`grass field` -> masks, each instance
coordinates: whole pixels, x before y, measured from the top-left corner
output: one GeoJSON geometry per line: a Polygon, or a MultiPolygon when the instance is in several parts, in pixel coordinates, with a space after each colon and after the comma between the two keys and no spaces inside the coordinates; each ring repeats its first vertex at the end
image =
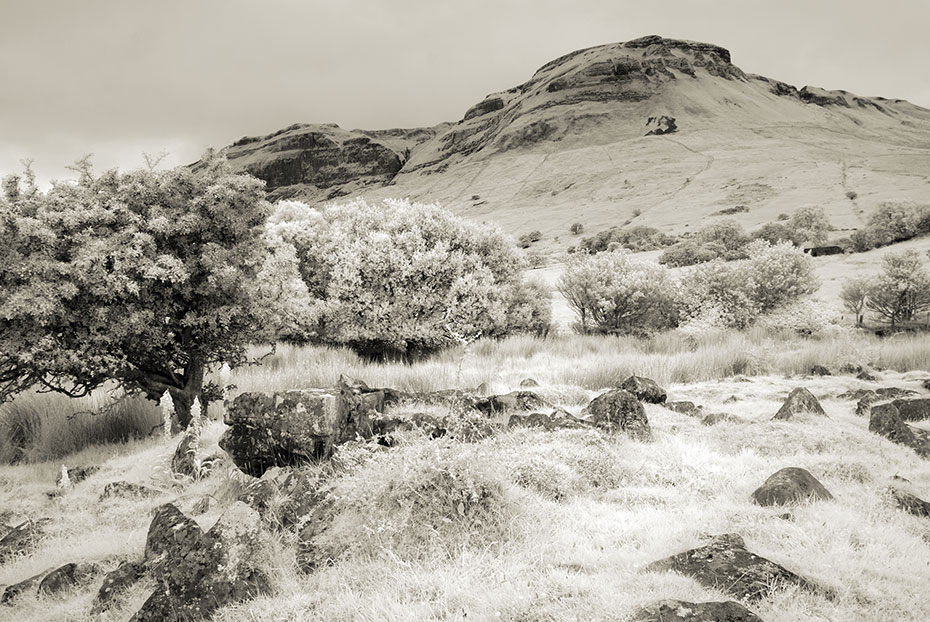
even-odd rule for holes
{"type": "MultiPolygon", "coordinates": [[[[341,349],[281,347],[263,364],[233,371],[238,391],[332,386],[341,372],[376,385],[408,390],[474,387],[485,381],[493,393],[512,390],[527,376],[538,380],[540,395],[576,414],[597,393],[634,372],[654,378],[669,389],[669,399],[692,400],[709,412],[725,412],[737,418],[712,426],[656,405],[645,405],[657,439],[649,445],[592,431],[505,431],[471,444],[409,434],[390,452],[366,443],[345,447],[340,464],[348,465],[329,480],[342,509],[324,539],[339,554],[335,563],[304,576],[296,569],[294,536],[279,534],[264,565],[273,579],[274,594],[221,610],[214,618],[224,622],[262,620],[509,620],[513,621],[624,620],[639,606],[657,599],[722,600],[725,595],[680,575],[643,572],[647,563],[698,545],[710,534],[738,531],[752,550],[837,591],[835,600],[793,589],[778,591],[750,607],[768,622],[807,620],[926,620],[930,615],[924,592],[930,579],[930,521],[895,510],[882,493],[894,474],[907,478],[917,496],[930,497],[930,463],[868,431],[868,421],[853,414],[855,403],[836,397],[852,387],[896,386],[920,391],[930,368],[930,338],[917,336],[888,341],[850,332],[812,341],[755,331],[707,336],[697,340],[669,333],[649,340],[585,337],[483,341],[418,364],[370,364],[341,349]],[[754,506],[749,494],[774,471],[785,466],[805,467],[833,493],[834,500],[785,509],[754,506]],[[785,423],[770,420],[788,391],[805,385],[821,400],[829,418],[809,416],[785,423]],[[878,384],[845,375],[814,377],[805,375],[811,364],[822,364],[836,371],[844,362],[880,368],[878,384]],[[463,496],[477,500],[463,516],[448,501],[463,496]]],[[[0,506],[15,519],[49,517],[53,520],[37,550],[0,566],[0,584],[9,584],[70,561],[92,560],[109,570],[122,558],[140,558],[152,509],[170,500],[187,513],[205,496],[216,503],[196,521],[208,528],[250,479],[227,464],[202,482],[184,482],[168,475],[167,463],[177,441],[154,436],[118,444],[96,444],[71,454],[72,446],[45,442],[23,464],[0,467],[0,506]],[[64,494],[49,496],[62,461],[70,466],[96,464],[102,469],[64,494]],[[154,487],[155,497],[98,501],[103,485],[119,479],[154,487]]],[[[0,608],[0,618],[20,621],[85,620],[100,580],[58,598],[26,596],[0,608]]],[[[143,582],[130,592],[122,606],[99,618],[104,621],[129,619],[153,587],[143,582]]],[[[57,406],[61,417],[83,406],[28,395],[27,405],[57,406]]],[[[212,453],[225,426],[211,421],[205,431],[205,452],[212,453]]],[[[45,431],[56,430],[46,413],[45,431]]]]}

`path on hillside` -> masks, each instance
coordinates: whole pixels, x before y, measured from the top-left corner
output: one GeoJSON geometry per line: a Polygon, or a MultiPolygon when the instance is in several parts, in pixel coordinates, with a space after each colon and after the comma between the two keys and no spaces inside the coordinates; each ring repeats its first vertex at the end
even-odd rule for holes
{"type": "Polygon", "coordinates": [[[688,176],[682,184],[668,195],[652,205],[650,209],[658,207],[670,201],[686,188],[699,176],[707,172],[716,159],[713,156],[695,149],[677,140],[671,138],[666,135],[662,135],[666,140],[688,151],[704,158],[705,162],[702,168],[692,175],[688,176]]]}

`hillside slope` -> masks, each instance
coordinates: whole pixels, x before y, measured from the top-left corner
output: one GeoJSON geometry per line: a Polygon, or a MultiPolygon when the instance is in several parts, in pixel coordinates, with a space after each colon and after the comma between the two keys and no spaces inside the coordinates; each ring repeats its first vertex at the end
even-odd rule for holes
{"type": "Polygon", "coordinates": [[[234,166],[266,180],[273,197],[297,196],[315,203],[344,196],[406,196],[419,201],[438,202],[466,217],[497,222],[514,234],[540,229],[547,245],[560,235],[565,246],[569,224],[581,221],[590,232],[629,221],[680,233],[719,216],[722,209],[746,206],[735,218],[750,228],[804,205],[823,205],[837,229],[856,229],[870,209],[885,200],[926,200],[930,186],[930,111],[903,101],[791,85],[747,73],[732,63],[729,52],[715,45],[651,37],[576,51],[544,65],[524,84],[490,95],[467,110],[461,121],[412,130],[348,131],[333,125],[296,125],[262,138],[244,138],[225,150],[234,166]]]}

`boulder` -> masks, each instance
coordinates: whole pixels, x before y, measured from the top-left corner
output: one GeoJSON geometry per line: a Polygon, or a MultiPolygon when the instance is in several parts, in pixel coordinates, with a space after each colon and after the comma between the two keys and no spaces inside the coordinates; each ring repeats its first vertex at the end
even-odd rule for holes
{"type": "Polygon", "coordinates": [[[661,115],[659,116],[650,117],[647,119],[645,136],[666,134],[673,133],[678,130],[675,118],[667,115],[661,115]]]}
{"type": "Polygon", "coordinates": [[[539,383],[535,379],[531,378],[524,378],[519,385],[522,388],[527,388],[538,387],[539,383]]]}
{"type": "Polygon", "coordinates": [[[718,412],[716,413],[711,413],[702,418],[701,424],[707,426],[712,426],[722,422],[737,422],[741,420],[739,418],[727,413],[718,412]]]}
{"type": "Polygon", "coordinates": [[[930,517],[930,502],[924,500],[913,494],[892,486],[887,489],[887,493],[893,502],[899,509],[920,517],[930,517]]]}
{"type": "Polygon", "coordinates": [[[373,435],[372,417],[384,411],[385,393],[381,390],[371,390],[363,385],[344,382],[339,390],[298,390],[275,393],[252,392],[240,394],[226,412],[225,421],[229,428],[220,439],[220,447],[230,455],[238,468],[247,474],[259,477],[272,466],[292,466],[330,458],[335,446],[359,438],[369,438],[373,435]]]}
{"type": "Polygon", "coordinates": [[[619,387],[634,395],[638,399],[644,402],[659,404],[664,403],[667,398],[667,392],[654,381],[648,378],[641,377],[633,375],[626,379],[619,387]]]}
{"type": "Polygon", "coordinates": [[[752,602],[764,598],[771,592],[773,585],[781,583],[797,585],[815,592],[820,589],[817,585],[774,562],[748,551],[742,537],[737,534],[724,534],[714,538],[709,544],[649,564],[645,569],[649,571],[670,571],[690,576],[706,587],[718,589],[736,598],[752,602]]]}
{"type": "Polygon", "coordinates": [[[905,421],[921,421],[930,419],[930,398],[901,399],[899,398],[892,401],[900,416],[905,421]]]}
{"type": "Polygon", "coordinates": [[[858,400],[855,411],[856,415],[861,417],[870,416],[872,407],[875,403],[880,402],[883,398],[873,391],[868,394],[864,395],[858,400]]]}
{"type": "Polygon", "coordinates": [[[6,586],[0,598],[0,604],[7,604],[20,596],[27,594],[35,594],[41,581],[49,573],[49,569],[17,583],[6,586]]]}
{"type": "Polygon", "coordinates": [[[93,563],[68,563],[48,573],[40,582],[38,588],[38,593],[51,595],[86,583],[100,572],[100,567],[93,563]]]}
{"type": "Polygon", "coordinates": [[[114,600],[120,595],[139,581],[145,573],[145,564],[141,562],[125,561],[105,576],[92,605],[91,611],[92,615],[98,615],[110,607],[114,600]]]}
{"type": "Polygon", "coordinates": [[[515,411],[527,411],[552,406],[548,402],[532,391],[521,390],[501,395],[493,395],[477,401],[474,406],[479,411],[489,416],[501,413],[515,411]]]}
{"type": "Polygon", "coordinates": [[[805,388],[799,387],[791,391],[788,397],[776,414],[772,419],[779,420],[788,420],[799,414],[806,413],[822,416],[827,416],[816,397],[805,388]]]}
{"type": "Polygon", "coordinates": [[[175,523],[186,536],[176,539],[168,538],[167,545],[151,563],[158,586],[132,618],[131,622],[177,621],[208,618],[219,607],[253,597],[269,590],[269,578],[253,564],[264,546],[259,514],[242,502],[237,502],[226,510],[209,531],[195,538],[196,532],[178,517],[179,512],[172,506],[159,508],[164,521],[157,514],[150,531],[161,532],[161,525],[175,523]]]}
{"type": "Polygon", "coordinates": [[[829,369],[822,365],[812,365],[809,371],[810,375],[823,376],[830,376],[831,374],[829,369]]]}
{"type": "Polygon", "coordinates": [[[753,500],[758,504],[764,506],[785,505],[813,500],[829,500],[834,498],[825,487],[805,469],[794,467],[788,467],[780,470],[771,475],[761,486],[752,493],[753,500]]]}
{"type": "Polygon", "coordinates": [[[0,540],[0,564],[4,563],[16,555],[28,553],[35,549],[39,541],[44,535],[44,529],[51,519],[40,519],[38,520],[27,520],[9,530],[0,540]]]}
{"type": "Polygon", "coordinates": [[[859,372],[856,376],[857,379],[868,382],[873,382],[878,381],[878,377],[873,374],[867,370],[863,369],[863,370],[859,372]]]}
{"type": "Polygon", "coordinates": [[[608,432],[623,432],[633,439],[643,441],[650,441],[654,438],[642,404],[634,395],[623,389],[613,389],[593,399],[582,412],[582,417],[588,422],[608,432]]]}
{"type": "Polygon", "coordinates": [[[199,464],[197,458],[197,452],[199,451],[200,437],[199,430],[192,428],[188,428],[183,435],[172,457],[170,466],[173,473],[186,477],[195,478],[199,475],[199,464]]]}
{"type": "Polygon", "coordinates": [[[144,560],[150,564],[154,563],[158,560],[167,558],[172,559],[183,557],[188,551],[197,546],[203,536],[203,532],[197,523],[180,512],[177,507],[169,503],[161,506],[156,509],[148,530],[144,554],[144,560]]]}
{"type": "Polygon", "coordinates": [[[917,392],[910,389],[895,387],[882,387],[875,389],[875,393],[886,398],[891,399],[903,398],[917,394],[917,392]]]}
{"type": "Polygon", "coordinates": [[[912,448],[921,458],[930,459],[930,436],[927,432],[908,425],[903,421],[893,403],[884,403],[872,407],[869,425],[869,430],[894,442],[912,448]]]}
{"type": "Polygon", "coordinates": [[[667,402],[663,403],[663,407],[678,413],[693,416],[700,414],[701,408],[690,401],[674,401],[672,402],[667,402]]]}
{"type": "Polygon", "coordinates": [[[696,603],[677,600],[664,600],[650,604],[635,612],[629,622],[763,622],[760,618],[740,604],[734,601],[696,603]]]}
{"type": "Polygon", "coordinates": [[[535,428],[540,428],[549,431],[560,429],[576,429],[585,427],[589,424],[582,420],[561,409],[558,409],[549,414],[536,412],[525,415],[517,414],[511,415],[507,423],[508,428],[526,427],[535,428]]]}

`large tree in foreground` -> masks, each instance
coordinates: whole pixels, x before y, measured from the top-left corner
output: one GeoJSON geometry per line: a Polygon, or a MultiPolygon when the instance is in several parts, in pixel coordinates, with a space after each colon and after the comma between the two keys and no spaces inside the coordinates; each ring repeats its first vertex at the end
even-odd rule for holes
{"type": "Polygon", "coordinates": [[[23,190],[15,179],[6,180],[0,210],[0,402],[31,386],[79,397],[111,380],[155,399],[168,390],[182,426],[189,420],[190,405],[201,393],[209,366],[225,361],[234,365],[244,360],[246,345],[257,337],[269,311],[256,278],[268,256],[263,227],[271,208],[264,200],[262,182],[248,176],[232,174],[224,160],[210,154],[196,173],[184,167],[166,171],[141,170],[127,173],[109,171],[95,178],[85,164],[77,183],[57,183],[45,194],[30,184],[23,190]]]}
{"type": "Polygon", "coordinates": [[[920,313],[930,310],[930,275],[924,267],[919,252],[912,250],[897,252],[889,252],[882,258],[883,272],[870,281],[865,304],[870,309],[882,316],[894,328],[897,322],[913,320],[920,313]]]}

